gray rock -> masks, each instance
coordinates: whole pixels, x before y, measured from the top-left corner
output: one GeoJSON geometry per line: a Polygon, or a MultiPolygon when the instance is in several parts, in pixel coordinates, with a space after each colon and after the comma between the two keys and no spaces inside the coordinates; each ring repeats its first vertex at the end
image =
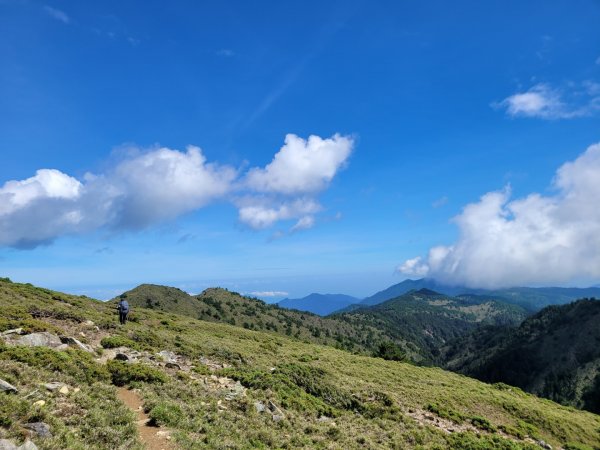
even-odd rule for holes
{"type": "Polygon", "coordinates": [[[180,368],[179,364],[172,362],[167,362],[165,365],[166,368],[181,370],[181,366],[180,368]]]}
{"type": "Polygon", "coordinates": [[[538,440],[536,443],[542,448],[549,450],[552,450],[552,446],[544,441],[542,440],[538,440]]]}
{"type": "Polygon", "coordinates": [[[60,390],[62,387],[66,386],[65,383],[57,382],[52,382],[44,384],[44,386],[47,390],[52,392],[60,390]]]}
{"type": "Polygon", "coordinates": [[[272,415],[272,417],[273,421],[278,422],[284,419],[286,417],[285,416],[282,410],[278,407],[271,401],[269,401],[268,404],[268,408],[272,415]]]}
{"type": "Polygon", "coordinates": [[[24,443],[24,444],[18,447],[17,450],[38,450],[38,448],[32,441],[28,440],[24,443]]]}
{"type": "Polygon", "coordinates": [[[168,362],[177,362],[177,356],[174,352],[166,350],[157,353],[157,357],[158,355],[163,361],[168,362]]]}
{"type": "Polygon", "coordinates": [[[89,346],[85,344],[84,344],[77,339],[72,337],[61,336],[60,339],[63,344],[72,345],[80,349],[89,353],[93,353],[93,349],[89,346]]]}
{"type": "Polygon", "coordinates": [[[9,383],[1,379],[0,380],[0,391],[10,393],[17,393],[18,389],[9,383]]]}
{"type": "Polygon", "coordinates": [[[17,450],[18,447],[11,441],[10,441],[6,439],[0,439],[0,450],[17,450]]]}
{"type": "Polygon", "coordinates": [[[21,336],[22,337],[12,342],[16,345],[34,347],[38,347],[36,346],[55,348],[63,344],[58,336],[48,332],[40,332],[21,336]]]}
{"type": "Polygon", "coordinates": [[[318,417],[317,422],[328,422],[332,419],[330,417],[321,415],[322,416],[318,417]]]}
{"type": "Polygon", "coordinates": [[[33,423],[29,423],[22,426],[27,429],[31,430],[34,434],[42,438],[51,438],[52,434],[50,431],[50,426],[43,422],[37,422],[33,423]]]}
{"type": "Polygon", "coordinates": [[[255,409],[258,413],[262,413],[266,411],[266,408],[264,404],[260,401],[256,401],[254,404],[255,409]]]}
{"type": "Polygon", "coordinates": [[[13,334],[19,334],[19,335],[23,333],[23,329],[21,328],[15,328],[17,329],[13,329],[7,330],[1,333],[4,337],[5,336],[13,334]]]}

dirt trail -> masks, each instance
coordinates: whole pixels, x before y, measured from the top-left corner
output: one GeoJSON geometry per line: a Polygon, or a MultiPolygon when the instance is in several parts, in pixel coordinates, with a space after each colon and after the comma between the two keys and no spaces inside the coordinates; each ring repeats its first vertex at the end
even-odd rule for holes
{"type": "Polygon", "coordinates": [[[136,424],[140,438],[142,442],[148,450],[172,450],[176,448],[168,439],[170,433],[166,430],[161,428],[148,425],[149,419],[148,415],[143,411],[143,402],[137,393],[126,388],[118,388],[117,396],[125,405],[135,413],[137,417],[136,424]]]}

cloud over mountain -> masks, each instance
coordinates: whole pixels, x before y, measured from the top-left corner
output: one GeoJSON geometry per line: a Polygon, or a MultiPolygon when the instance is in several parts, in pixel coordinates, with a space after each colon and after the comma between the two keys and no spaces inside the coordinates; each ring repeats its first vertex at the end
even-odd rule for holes
{"type": "Polygon", "coordinates": [[[458,284],[473,287],[493,288],[541,283],[556,283],[600,278],[600,182],[600,143],[591,146],[575,160],[564,164],[557,170],[553,185],[555,191],[554,195],[531,194],[525,197],[511,200],[509,188],[483,195],[478,202],[467,205],[453,220],[459,227],[460,234],[458,240],[450,246],[440,246],[431,248],[426,258],[417,257],[405,261],[397,270],[407,275],[427,276],[448,284],[458,284]]]}
{"type": "Polygon", "coordinates": [[[102,174],[86,174],[81,181],[55,169],[39,169],[31,179],[7,181],[0,189],[0,246],[27,248],[50,242],[59,236],[89,232],[99,228],[118,230],[127,229],[141,229],[201,208],[218,199],[231,199],[239,208],[239,217],[242,222],[256,229],[266,228],[281,220],[300,219],[318,212],[321,208],[315,198],[316,193],[324,189],[347,158],[353,140],[337,135],[330,139],[322,139],[312,135],[306,142],[294,135],[288,135],[284,146],[266,168],[254,168],[249,171],[256,183],[235,183],[240,174],[234,167],[207,162],[200,148],[192,146],[183,151],[166,148],[156,148],[145,152],[138,149],[102,174]],[[279,180],[289,171],[289,178],[295,180],[290,184],[279,180]],[[297,157],[302,148],[311,150],[309,156],[297,157]],[[278,196],[277,191],[282,185],[284,193],[278,196]],[[264,194],[261,186],[272,192],[264,194]],[[234,199],[234,192],[243,199],[234,199]]]}

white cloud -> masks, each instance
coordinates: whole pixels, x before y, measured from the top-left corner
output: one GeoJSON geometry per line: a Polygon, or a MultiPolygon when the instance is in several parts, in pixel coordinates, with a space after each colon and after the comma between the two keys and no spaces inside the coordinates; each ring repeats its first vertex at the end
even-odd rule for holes
{"type": "Polygon", "coordinates": [[[301,217],[291,229],[292,232],[309,229],[313,227],[315,224],[315,217],[311,215],[307,215],[302,217],[301,217]]]}
{"type": "Polygon", "coordinates": [[[103,175],[87,174],[83,183],[57,170],[41,169],[34,177],[20,181],[8,181],[0,190],[0,246],[31,247],[48,242],[61,235],[86,232],[104,226],[116,229],[140,229],[201,207],[227,193],[236,174],[232,168],[207,164],[201,150],[195,147],[189,147],[186,152],[162,148],[123,160],[103,175]]]}
{"type": "Polygon", "coordinates": [[[324,139],[314,135],[305,140],[293,134],[288,134],[285,139],[285,144],[265,168],[254,168],[249,171],[246,178],[247,185],[252,189],[257,191],[290,195],[316,193],[326,188],[329,183],[346,162],[353,148],[353,140],[349,137],[336,134],[332,138],[324,139]]]}
{"type": "Polygon", "coordinates": [[[249,294],[256,297],[282,297],[287,296],[290,294],[288,292],[282,291],[253,291],[255,292],[250,292],[249,294]]]}
{"type": "Polygon", "coordinates": [[[349,152],[352,140],[336,135],[330,139],[322,139],[312,135],[307,142],[293,135],[288,135],[284,147],[275,155],[274,162],[265,169],[254,168],[249,171],[275,189],[267,194],[252,189],[253,183],[236,183],[240,173],[231,167],[208,162],[199,147],[190,146],[184,152],[167,148],[156,148],[146,151],[134,148],[103,174],[87,174],[80,181],[56,169],[40,169],[31,179],[7,181],[0,189],[0,246],[28,248],[47,243],[60,236],[89,232],[99,228],[118,230],[131,230],[142,229],[198,209],[220,199],[231,200],[239,209],[239,218],[241,222],[255,229],[267,228],[282,220],[296,220],[293,230],[308,229],[316,222],[313,215],[323,209],[314,196],[323,189],[346,159],[339,154],[349,152]],[[284,167],[278,161],[285,161],[284,165],[291,173],[294,183],[285,185],[282,192],[277,192],[278,178],[271,178],[284,167]],[[312,151],[310,156],[299,157],[295,152],[312,151]],[[298,148],[299,143],[305,143],[303,149],[298,148]],[[288,186],[294,186],[288,193],[288,186]]]}
{"type": "Polygon", "coordinates": [[[591,115],[600,108],[598,93],[592,90],[596,83],[588,81],[578,84],[571,83],[568,90],[554,88],[547,84],[541,83],[531,87],[528,91],[514,94],[497,103],[493,103],[492,106],[505,109],[507,114],[512,117],[526,117],[539,118],[551,120],[556,119],[569,119],[591,115]]]}
{"type": "Polygon", "coordinates": [[[553,185],[556,191],[554,195],[531,194],[523,198],[510,200],[510,189],[484,194],[478,202],[467,205],[454,220],[460,231],[459,239],[453,245],[435,247],[430,250],[426,261],[417,257],[403,263],[399,268],[402,273],[430,277],[444,283],[489,288],[546,283],[565,283],[571,281],[600,279],[600,182],[600,143],[591,146],[574,161],[566,163],[558,169],[553,185]]]}
{"type": "Polygon", "coordinates": [[[66,24],[70,24],[70,19],[68,15],[64,12],[60,10],[46,5],[45,7],[44,5],[44,11],[51,17],[66,24]]]}
{"type": "Polygon", "coordinates": [[[278,221],[301,218],[315,213],[321,210],[321,206],[314,200],[309,198],[299,198],[294,200],[284,201],[274,204],[274,200],[266,198],[248,198],[239,202],[239,220],[243,223],[255,229],[263,229],[271,226],[278,221]]]}

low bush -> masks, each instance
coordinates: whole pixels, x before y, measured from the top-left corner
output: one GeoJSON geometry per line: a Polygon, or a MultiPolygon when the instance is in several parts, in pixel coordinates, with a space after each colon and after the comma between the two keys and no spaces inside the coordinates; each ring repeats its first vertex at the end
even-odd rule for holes
{"type": "Polygon", "coordinates": [[[163,383],[167,381],[167,375],[161,371],[150,366],[138,363],[129,364],[122,361],[112,360],[107,363],[107,367],[112,377],[112,383],[118,386],[123,386],[132,382],[163,383]]]}
{"type": "Polygon", "coordinates": [[[125,347],[133,348],[137,347],[136,343],[130,339],[119,335],[114,335],[112,336],[108,336],[102,339],[100,343],[102,347],[108,349],[112,348],[125,347]]]}

